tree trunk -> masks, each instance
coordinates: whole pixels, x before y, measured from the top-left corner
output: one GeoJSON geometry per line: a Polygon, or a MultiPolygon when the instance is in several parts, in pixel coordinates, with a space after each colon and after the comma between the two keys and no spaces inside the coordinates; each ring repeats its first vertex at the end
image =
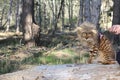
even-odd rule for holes
{"type": "MultiPolygon", "coordinates": [[[[57,4],[56,0],[55,0],[56,1],[52,3],[56,3],[52,5],[54,5],[53,15],[53,19],[54,23],[53,21],[54,25],[54,29],[52,34],[54,34],[58,27],[57,28],[57,24],[59,20],[62,10],[64,2],[64,0],[61,0],[61,4],[59,9],[58,11],[57,7],[58,9],[57,4]],[[58,12],[58,13],[57,14],[57,12],[58,12]]],[[[53,0],[53,1],[54,1],[54,0],[53,0]]]]}
{"type": "Polygon", "coordinates": [[[54,31],[55,29],[55,0],[52,0],[52,9],[53,17],[52,21],[53,27],[52,27],[54,31]]]}
{"type": "Polygon", "coordinates": [[[55,0],[55,23],[54,28],[55,30],[53,31],[56,31],[58,26],[57,23],[58,23],[57,18],[58,15],[57,14],[58,10],[57,7],[58,9],[57,0],[55,0]]]}
{"type": "Polygon", "coordinates": [[[69,4],[68,8],[69,18],[69,29],[70,31],[73,26],[73,21],[72,23],[73,15],[73,6],[72,2],[73,4],[72,0],[69,0],[68,6],[69,4]]]}
{"type": "Polygon", "coordinates": [[[84,3],[84,21],[88,21],[91,22],[91,18],[90,5],[90,0],[85,0],[84,3]]]}
{"type": "Polygon", "coordinates": [[[22,5],[21,0],[17,0],[16,8],[17,6],[16,11],[16,33],[19,33],[20,31],[20,16],[22,12],[21,7],[22,9],[22,5]]]}
{"type": "Polygon", "coordinates": [[[99,24],[100,14],[101,0],[80,0],[80,4],[79,15],[78,26],[82,23],[84,22],[82,21],[87,21],[91,22],[97,26],[97,29],[99,25],[98,22],[99,24]]]}
{"type": "Polygon", "coordinates": [[[41,14],[41,0],[39,0],[39,5],[40,3],[39,8],[39,13],[38,11],[39,15],[39,26],[41,26],[42,17],[41,14]]]}
{"type": "Polygon", "coordinates": [[[69,30],[72,30],[73,26],[74,28],[73,17],[73,9],[74,3],[73,5],[73,0],[71,0],[71,17],[70,15],[71,19],[71,24],[70,22],[71,29],[69,30]]]}
{"type": "Polygon", "coordinates": [[[39,37],[40,35],[39,34],[40,30],[38,25],[35,24],[34,19],[34,0],[23,0],[23,7],[22,20],[22,24],[24,31],[23,33],[25,45],[28,47],[32,47],[39,44],[38,41],[39,43],[39,37]]]}
{"type": "Polygon", "coordinates": [[[6,30],[6,32],[9,31],[10,23],[12,16],[12,4],[13,0],[10,0],[10,6],[8,14],[8,22],[6,30]]]}
{"type": "Polygon", "coordinates": [[[3,14],[5,9],[5,5],[3,0],[0,5],[1,6],[0,11],[0,29],[4,28],[2,26],[3,14]]]}
{"type": "Polygon", "coordinates": [[[65,1],[63,0],[64,2],[63,1],[62,13],[62,32],[64,29],[64,20],[65,14],[64,16],[65,12],[64,13],[65,9],[65,1]]]}
{"type": "Polygon", "coordinates": [[[79,15],[78,26],[80,26],[83,22],[83,6],[84,0],[80,0],[80,4],[79,15]]]}
{"type": "Polygon", "coordinates": [[[0,10],[0,28],[2,28],[2,10],[0,10]]]}
{"type": "Polygon", "coordinates": [[[99,30],[99,25],[100,13],[101,1],[102,0],[92,0],[91,5],[91,22],[97,26],[98,32],[100,29],[99,30]]]}
{"type": "Polygon", "coordinates": [[[44,10],[43,14],[44,12],[43,16],[43,20],[44,24],[43,23],[44,28],[43,29],[45,33],[47,30],[46,17],[47,14],[46,13],[47,9],[46,11],[46,2],[44,2],[44,10]]]}

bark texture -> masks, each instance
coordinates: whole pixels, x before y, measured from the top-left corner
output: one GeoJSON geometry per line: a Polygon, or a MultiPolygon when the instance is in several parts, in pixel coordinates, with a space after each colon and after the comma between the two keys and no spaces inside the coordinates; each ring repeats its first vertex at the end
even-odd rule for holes
{"type": "Polygon", "coordinates": [[[24,37],[24,41],[27,47],[32,47],[36,45],[37,43],[38,45],[37,41],[38,43],[39,35],[39,30],[40,32],[39,26],[35,24],[34,17],[34,0],[24,0],[23,3],[23,9],[22,20],[22,24],[24,31],[23,33],[24,37]]]}

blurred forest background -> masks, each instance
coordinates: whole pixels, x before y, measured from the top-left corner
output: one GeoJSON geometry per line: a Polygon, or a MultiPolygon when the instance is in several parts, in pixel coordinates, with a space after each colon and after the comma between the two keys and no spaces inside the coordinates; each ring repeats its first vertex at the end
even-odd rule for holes
{"type": "MultiPolygon", "coordinates": [[[[120,4],[119,6],[120,1],[118,0],[0,0],[0,74],[2,74],[15,71],[24,69],[29,68],[36,65],[50,64],[58,64],[79,63],[86,63],[87,58],[88,56],[86,51],[87,50],[80,46],[80,42],[78,41],[76,33],[74,31],[81,23],[85,21],[89,21],[95,24],[99,32],[104,34],[113,24],[120,24],[120,4]]],[[[113,35],[115,36],[110,36],[115,45],[119,45],[120,43],[120,37],[113,35]]]]}

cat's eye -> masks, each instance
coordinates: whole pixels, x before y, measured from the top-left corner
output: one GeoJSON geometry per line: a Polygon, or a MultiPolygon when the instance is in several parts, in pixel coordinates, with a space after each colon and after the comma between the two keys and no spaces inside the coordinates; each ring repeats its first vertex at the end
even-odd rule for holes
{"type": "Polygon", "coordinates": [[[92,37],[92,33],[88,33],[87,35],[88,37],[92,37]]]}
{"type": "Polygon", "coordinates": [[[84,37],[88,34],[84,32],[83,32],[82,35],[82,37],[84,37]]]}

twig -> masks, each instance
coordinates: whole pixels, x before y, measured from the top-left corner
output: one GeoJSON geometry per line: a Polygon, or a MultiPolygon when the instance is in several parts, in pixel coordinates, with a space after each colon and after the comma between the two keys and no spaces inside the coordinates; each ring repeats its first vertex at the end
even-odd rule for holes
{"type": "Polygon", "coordinates": [[[63,45],[62,44],[61,42],[60,44],[59,44],[53,48],[49,51],[44,54],[46,56],[53,51],[63,45]]]}

